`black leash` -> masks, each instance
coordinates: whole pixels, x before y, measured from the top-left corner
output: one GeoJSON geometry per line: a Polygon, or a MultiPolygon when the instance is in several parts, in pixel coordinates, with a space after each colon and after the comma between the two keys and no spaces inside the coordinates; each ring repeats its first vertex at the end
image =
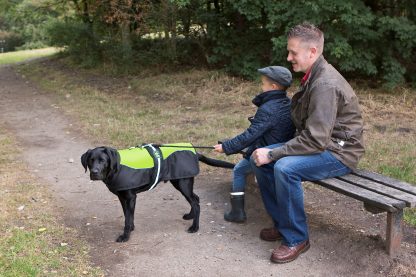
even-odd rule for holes
{"type": "MultiPolygon", "coordinates": [[[[215,147],[211,146],[182,146],[178,145],[160,144],[150,144],[153,146],[158,148],[163,147],[181,148],[190,148],[195,149],[193,148],[206,149],[215,149],[215,147]]],[[[246,155],[245,149],[237,152],[240,154],[245,155],[246,155]]],[[[143,145],[137,147],[142,147],[148,144],[141,144],[143,145]]],[[[218,141],[219,144],[222,144],[222,141],[218,141]]]]}
{"type": "MultiPolygon", "coordinates": [[[[177,145],[161,144],[152,144],[153,146],[158,147],[164,147],[181,148],[191,148],[208,149],[215,149],[215,147],[211,146],[181,146],[177,145]]],[[[248,149],[243,149],[245,150],[238,151],[238,153],[244,155],[247,153],[244,151],[248,149]]],[[[218,141],[219,144],[222,144],[222,141],[218,141]]]]}

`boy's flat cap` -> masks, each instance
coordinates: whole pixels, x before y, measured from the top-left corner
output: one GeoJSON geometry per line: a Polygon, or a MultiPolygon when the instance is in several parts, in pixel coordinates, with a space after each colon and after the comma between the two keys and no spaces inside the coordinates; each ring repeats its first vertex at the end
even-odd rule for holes
{"type": "Polygon", "coordinates": [[[290,71],[285,67],[279,66],[270,66],[258,69],[258,72],[263,75],[264,75],[269,78],[281,85],[287,87],[291,86],[292,80],[292,75],[290,71]]]}

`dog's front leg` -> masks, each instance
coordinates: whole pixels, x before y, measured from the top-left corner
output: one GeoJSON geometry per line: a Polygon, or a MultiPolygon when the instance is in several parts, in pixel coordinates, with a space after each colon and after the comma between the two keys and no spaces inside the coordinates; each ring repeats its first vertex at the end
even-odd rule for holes
{"type": "Polygon", "coordinates": [[[120,195],[118,195],[119,200],[121,204],[123,211],[123,215],[126,216],[126,199],[125,199],[120,195]]]}
{"type": "Polygon", "coordinates": [[[134,224],[134,215],[136,199],[136,194],[132,192],[128,191],[127,192],[120,195],[120,201],[124,200],[124,204],[123,208],[125,217],[125,223],[124,230],[123,234],[118,237],[116,241],[119,242],[125,242],[129,240],[130,235],[131,231],[133,231],[135,227],[134,224]]]}

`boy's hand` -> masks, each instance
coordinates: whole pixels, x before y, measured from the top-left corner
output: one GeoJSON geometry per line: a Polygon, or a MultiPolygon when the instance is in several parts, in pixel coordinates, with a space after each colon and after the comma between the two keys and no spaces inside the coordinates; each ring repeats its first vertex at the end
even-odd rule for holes
{"type": "Polygon", "coordinates": [[[268,157],[268,152],[272,149],[264,148],[259,148],[253,152],[252,156],[256,165],[258,167],[269,163],[273,161],[268,157]]]}
{"type": "Polygon", "coordinates": [[[214,151],[220,153],[224,153],[223,149],[222,144],[217,144],[215,145],[214,146],[214,151]]]}

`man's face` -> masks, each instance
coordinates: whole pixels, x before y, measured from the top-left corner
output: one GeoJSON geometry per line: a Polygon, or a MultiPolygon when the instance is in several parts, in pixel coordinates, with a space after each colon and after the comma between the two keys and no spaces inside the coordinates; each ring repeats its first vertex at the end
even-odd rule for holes
{"type": "Polygon", "coordinates": [[[316,59],[316,55],[317,51],[316,47],[311,47],[307,43],[303,42],[298,38],[290,38],[287,45],[288,55],[287,60],[292,63],[292,67],[294,72],[305,72],[312,66],[316,59]]]}

